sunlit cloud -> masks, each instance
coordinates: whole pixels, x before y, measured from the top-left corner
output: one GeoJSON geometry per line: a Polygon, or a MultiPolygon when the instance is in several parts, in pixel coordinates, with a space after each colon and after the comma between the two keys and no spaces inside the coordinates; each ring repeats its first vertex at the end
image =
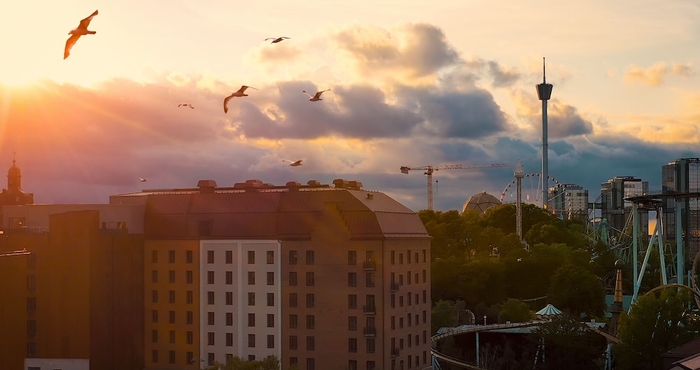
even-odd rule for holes
{"type": "Polygon", "coordinates": [[[623,74],[623,79],[625,82],[632,83],[638,82],[650,86],[659,86],[665,82],[665,78],[669,75],[672,75],[688,77],[695,75],[691,63],[683,64],[673,63],[669,64],[665,62],[657,62],[651,66],[644,68],[634,64],[627,66],[623,74]]]}

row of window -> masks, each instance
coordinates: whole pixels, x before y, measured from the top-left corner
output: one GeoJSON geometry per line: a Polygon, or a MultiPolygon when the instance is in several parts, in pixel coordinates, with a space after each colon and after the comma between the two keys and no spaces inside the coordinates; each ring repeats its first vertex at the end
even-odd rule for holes
{"type": "MultiPolygon", "coordinates": [[[[255,264],[256,254],[256,250],[249,250],[247,253],[247,264],[255,264]]],[[[225,264],[233,264],[233,251],[229,250],[225,250],[224,252],[225,264]]],[[[194,263],[194,254],[193,250],[185,250],[185,263],[194,263]]],[[[207,250],[207,263],[211,264],[215,263],[215,250],[207,250]]],[[[266,251],[266,264],[274,264],[274,251],[266,251]]],[[[168,263],[175,263],[176,259],[176,250],[168,250],[168,263]]],[[[159,250],[151,250],[151,263],[158,263],[159,250]]],[[[313,254],[313,250],[309,252],[313,254]]],[[[307,262],[308,260],[308,254],[307,256],[307,262]]],[[[313,258],[311,258],[312,262],[313,258]]]]}

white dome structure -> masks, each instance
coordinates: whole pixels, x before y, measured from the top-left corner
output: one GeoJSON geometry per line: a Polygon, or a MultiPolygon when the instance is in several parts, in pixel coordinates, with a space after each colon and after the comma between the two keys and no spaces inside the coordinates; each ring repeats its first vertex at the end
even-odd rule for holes
{"type": "Polygon", "coordinates": [[[494,196],[484,192],[471,196],[463,205],[462,213],[469,209],[473,209],[477,211],[480,215],[484,213],[487,209],[502,204],[500,200],[494,196]]]}

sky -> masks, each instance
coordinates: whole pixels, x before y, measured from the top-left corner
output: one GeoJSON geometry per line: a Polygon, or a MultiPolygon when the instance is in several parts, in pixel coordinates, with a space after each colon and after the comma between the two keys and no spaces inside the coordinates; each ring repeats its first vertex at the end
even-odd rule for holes
{"type": "MultiPolygon", "coordinates": [[[[37,0],[6,3],[0,16],[0,30],[6,37],[0,59],[0,172],[15,160],[22,173],[22,190],[33,193],[36,203],[107,203],[110,195],[150,189],[195,187],[200,179],[214,179],[220,187],[254,179],[281,186],[290,181],[332,183],[334,179],[358,180],[365,189],[383,192],[415,211],[427,208],[427,183],[421,167],[460,164],[464,167],[508,163],[504,168],[441,169],[433,174],[435,210],[460,210],[468,197],[484,191],[499,198],[512,179],[516,163],[521,162],[526,173],[542,172],[542,106],[534,87],[543,80],[543,61],[546,57],[546,80],[555,86],[548,104],[549,174],[561,182],[587,188],[592,202],[600,193],[600,184],[616,176],[634,176],[649,182],[650,190],[661,190],[661,166],[680,157],[700,157],[700,47],[700,4],[690,0],[550,1],[402,0],[366,1],[307,0],[302,2],[270,0],[252,2],[211,0],[191,1],[79,0],[64,2],[37,0]],[[97,34],[82,36],[64,61],[63,50],[69,32],[94,11],[100,10],[88,27],[97,34]],[[255,87],[228,102],[229,113],[223,112],[223,99],[243,85],[255,87]],[[305,93],[326,90],[321,101],[311,102],[305,93]],[[303,166],[289,167],[283,160],[303,159],[303,166]],[[265,38],[281,36],[290,38],[274,44],[265,38]],[[402,175],[400,166],[415,168],[402,175]],[[177,106],[190,103],[195,109],[177,106]]],[[[522,183],[525,197],[538,195],[536,178],[522,183]]],[[[514,200],[509,190],[503,200],[514,200]]]]}

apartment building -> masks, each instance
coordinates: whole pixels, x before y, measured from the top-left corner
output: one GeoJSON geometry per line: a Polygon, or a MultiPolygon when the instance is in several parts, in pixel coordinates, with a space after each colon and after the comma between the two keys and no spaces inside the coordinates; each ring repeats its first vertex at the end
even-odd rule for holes
{"type": "Polygon", "coordinates": [[[698,194],[700,190],[700,158],[679,158],[674,161],[662,166],[662,194],[664,202],[663,212],[664,240],[675,241],[677,236],[677,225],[683,231],[682,240],[688,257],[692,259],[700,250],[700,198],[698,194]],[[678,209],[681,219],[676,220],[678,209]]]}
{"type": "MultiPolygon", "coordinates": [[[[601,184],[601,217],[607,221],[610,228],[609,232],[611,237],[619,237],[627,225],[631,215],[632,203],[624,199],[631,197],[649,194],[648,182],[631,176],[617,176],[601,184]]],[[[648,211],[644,210],[640,210],[640,219],[639,224],[641,235],[648,235],[648,211]]]]}

